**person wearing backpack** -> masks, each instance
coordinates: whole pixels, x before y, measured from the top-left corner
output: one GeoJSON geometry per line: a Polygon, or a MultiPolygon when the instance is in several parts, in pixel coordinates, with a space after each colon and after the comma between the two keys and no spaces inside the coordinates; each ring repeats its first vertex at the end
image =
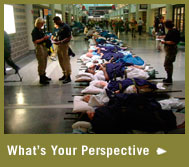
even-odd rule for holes
{"type": "Polygon", "coordinates": [[[164,67],[167,74],[167,78],[162,81],[165,83],[172,84],[173,66],[173,62],[175,61],[177,52],[177,44],[179,43],[180,39],[180,33],[174,26],[173,22],[171,20],[167,20],[165,23],[165,26],[168,30],[167,34],[165,36],[164,40],[162,42],[164,45],[164,49],[166,54],[164,63],[164,67]]]}

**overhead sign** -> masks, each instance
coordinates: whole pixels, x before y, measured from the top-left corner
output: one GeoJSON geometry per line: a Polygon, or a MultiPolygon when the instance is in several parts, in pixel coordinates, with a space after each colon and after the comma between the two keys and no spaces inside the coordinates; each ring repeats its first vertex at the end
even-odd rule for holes
{"type": "Polygon", "coordinates": [[[44,9],[44,15],[47,16],[48,14],[48,9],[44,9]]]}
{"type": "Polygon", "coordinates": [[[52,15],[52,10],[50,9],[44,9],[44,16],[51,15],[52,15]]]}

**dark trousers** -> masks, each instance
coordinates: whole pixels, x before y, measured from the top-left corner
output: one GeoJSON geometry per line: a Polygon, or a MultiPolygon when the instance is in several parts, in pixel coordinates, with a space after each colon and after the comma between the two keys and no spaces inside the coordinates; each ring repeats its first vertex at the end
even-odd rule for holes
{"type": "Polygon", "coordinates": [[[140,36],[142,33],[142,26],[138,26],[138,31],[140,36]]]}
{"type": "Polygon", "coordinates": [[[177,52],[177,46],[175,45],[167,45],[164,47],[166,55],[165,57],[164,66],[165,70],[167,73],[167,77],[170,79],[172,79],[173,69],[173,62],[175,61],[177,52]]]}

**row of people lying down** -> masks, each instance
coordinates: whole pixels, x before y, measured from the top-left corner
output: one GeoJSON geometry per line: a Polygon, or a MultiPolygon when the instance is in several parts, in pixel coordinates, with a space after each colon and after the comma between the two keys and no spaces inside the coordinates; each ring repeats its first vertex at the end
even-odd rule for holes
{"type": "MultiPolygon", "coordinates": [[[[127,51],[123,49],[119,51],[112,51],[111,49],[107,49],[104,47],[95,47],[93,46],[89,48],[88,52],[80,57],[80,58],[85,64],[89,62],[105,60],[106,61],[113,60],[115,62],[122,62],[129,63],[135,65],[144,66],[144,60],[138,56],[133,55],[130,51],[127,51]]],[[[116,48],[114,45],[113,47],[109,47],[112,48],[116,48]]]]}
{"type": "Polygon", "coordinates": [[[148,95],[142,94],[113,94],[109,93],[109,102],[105,105],[99,107],[94,110],[96,111],[88,111],[83,113],[78,122],[72,125],[73,133],[85,133],[108,134],[112,134],[133,133],[133,130],[137,130],[142,131],[148,133],[154,133],[161,130],[161,133],[167,133],[171,130],[175,129],[179,126],[184,123],[184,113],[173,113],[172,110],[163,110],[159,102],[158,102],[148,95]],[[179,117],[179,121],[175,119],[179,117]]]}
{"type": "MultiPolygon", "coordinates": [[[[144,61],[140,58],[138,59],[129,52],[119,46],[118,46],[108,43],[90,47],[89,52],[80,59],[89,67],[86,71],[78,74],[77,79],[85,77],[90,81],[92,81],[88,87],[81,92],[86,93],[98,94],[96,95],[76,96],[74,98],[74,107],[73,112],[81,112],[85,113],[81,120],[88,128],[92,128],[93,133],[129,133],[130,130],[140,130],[150,132],[154,132],[158,130],[168,131],[176,128],[176,124],[175,117],[171,111],[163,112],[161,106],[152,100],[150,105],[150,99],[142,97],[138,92],[151,92],[163,86],[161,85],[155,85],[145,80],[145,79],[149,78],[149,74],[144,69],[144,61]],[[112,92],[115,98],[122,96],[123,100],[112,98],[112,92]],[[126,113],[124,109],[128,107],[130,112],[126,113]],[[137,113],[130,113],[134,108],[137,113]],[[131,63],[126,60],[130,58],[133,62],[131,63]],[[142,112],[144,117],[147,119],[142,119],[142,112]],[[132,104],[131,101],[127,99],[132,99],[132,104]],[[136,116],[136,119],[132,118],[136,116]],[[134,72],[132,75],[131,71],[134,72]],[[162,120],[158,119],[161,117],[162,120]],[[137,64],[138,62],[142,64],[137,64]]],[[[75,123],[73,128],[78,130],[78,125],[80,122],[75,123]]],[[[81,128],[79,124],[79,130],[81,128]]]]}
{"type": "Polygon", "coordinates": [[[122,46],[124,45],[122,40],[119,40],[117,36],[108,31],[104,31],[100,29],[96,30],[95,29],[92,31],[90,31],[90,37],[89,35],[87,39],[89,39],[88,42],[89,40],[89,45],[104,44],[108,43],[109,45],[109,43],[112,44],[122,46]]]}
{"type": "Polygon", "coordinates": [[[146,79],[150,79],[155,78],[155,70],[148,71],[150,70],[147,68],[144,69],[139,66],[134,65],[127,63],[122,62],[116,63],[112,63],[108,62],[106,63],[97,65],[92,63],[91,63],[89,68],[88,68],[84,71],[79,72],[77,76],[76,74],[76,80],[77,82],[82,81],[102,80],[105,81],[114,80],[112,79],[122,80],[126,78],[133,78],[146,79]]]}
{"type": "MultiPolygon", "coordinates": [[[[99,94],[97,95],[87,95],[83,97],[79,96],[74,96],[74,107],[73,112],[86,112],[87,110],[92,111],[97,107],[102,106],[109,101],[109,97],[107,96],[107,92],[106,90],[108,86],[111,90],[111,85],[116,82],[111,81],[108,85],[107,81],[120,77],[123,79],[128,78],[140,78],[145,79],[149,78],[148,73],[143,69],[141,69],[141,66],[144,66],[144,61],[141,59],[132,55],[133,54],[125,49],[128,49],[116,45],[110,44],[111,40],[107,43],[103,43],[104,39],[98,36],[97,42],[101,43],[96,46],[90,46],[87,54],[81,56],[80,59],[85,63],[88,68],[85,72],[80,72],[76,77],[76,81],[92,81],[89,86],[82,91],[82,93],[88,93],[99,94]],[[128,58],[129,62],[126,61],[128,58]]],[[[126,79],[125,82],[130,82],[126,88],[125,86],[120,90],[119,88],[116,90],[112,90],[116,93],[119,93],[119,91],[122,91],[125,93],[135,93],[138,88],[134,84],[130,79],[126,79]]],[[[95,38],[91,39],[96,45],[96,39],[97,34],[93,34],[95,38]]],[[[118,80],[118,85],[121,85],[118,80]]],[[[152,88],[155,89],[155,86],[152,88]]]]}
{"type": "Polygon", "coordinates": [[[91,82],[90,85],[80,92],[86,94],[85,96],[75,96],[74,99],[74,105],[73,112],[85,112],[89,110],[93,112],[96,107],[102,106],[109,102],[109,98],[108,94],[111,93],[116,94],[125,93],[123,94],[140,93],[153,92],[158,89],[165,89],[161,86],[163,85],[162,83],[154,84],[146,80],[136,78],[132,79],[127,78],[127,79],[120,81],[110,81],[109,83],[105,81],[100,81],[96,80],[91,82]]]}
{"type": "Polygon", "coordinates": [[[100,30],[102,31],[97,31],[93,34],[94,40],[95,38],[96,43],[100,44],[111,43],[117,45],[122,46],[124,45],[122,40],[119,40],[117,36],[116,35],[111,33],[112,32],[106,31],[100,30]]]}

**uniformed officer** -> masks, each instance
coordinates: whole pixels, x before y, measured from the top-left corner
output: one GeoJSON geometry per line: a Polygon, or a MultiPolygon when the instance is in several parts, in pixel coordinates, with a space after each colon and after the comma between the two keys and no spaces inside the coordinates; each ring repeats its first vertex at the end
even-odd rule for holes
{"type": "Polygon", "coordinates": [[[58,80],[62,80],[64,84],[65,83],[71,82],[71,76],[70,78],[71,72],[71,67],[70,60],[70,56],[68,55],[69,43],[71,39],[71,28],[60,19],[61,18],[57,16],[53,18],[55,24],[58,26],[57,41],[55,41],[55,44],[59,45],[58,46],[57,52],[58,56],[59,63],[62,69],[63,73],[63,76],[58,80]]]}
{"type": "Polygon", "coordinates": [[[44,26],[45,22],[42,18],[37,18],[35,22],[35,27],[32,32],[32,39],[35,45],[36,51],[36,57],[38,61],[38,72],[40,79],[40,84],[49,84],[49,82],[48,81],[52,80],[46,76],[46,72],[45,72],[47,64],[47,60],[48,54],[46,44],[46,42],[49,37],[50,36],[45,36],[45,35],[42,28],[44,26]]]}
{"type": "Polygon", "coordinates": [[[167,83],[171,84],[172,83],[173,67],[173,62],[175,61],[177,52],[177,44],[179,43],[180,39],[180,34],[178,30],[174,28],[173,29],[174,25],[173,22],[171,20],[167,20],[165,23],[165,27],[168,29],[168,33],[166,35],[164,39],[165,40],[161,42],[164,44],[165,44],[164,47],[166,54],[164,64],[165,71],[167,72],[167,78],[162,82],[167,83]]]}

